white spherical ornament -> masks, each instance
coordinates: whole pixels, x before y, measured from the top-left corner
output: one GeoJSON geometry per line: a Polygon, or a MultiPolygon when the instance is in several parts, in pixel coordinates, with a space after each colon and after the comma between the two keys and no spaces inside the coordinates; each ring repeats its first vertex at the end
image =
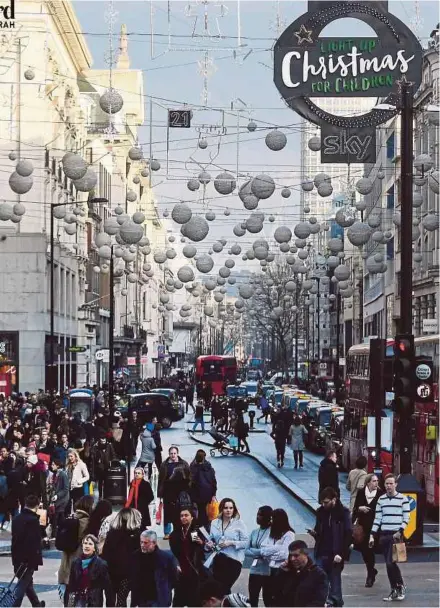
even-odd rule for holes
{"type": "Polygon", "coordinates": [[[225,195],[229,195],[235,190],[236,186],[236,181],[233,175],[227,172],[223,172],[218,175],[217,176],[214,181],[214,187],[216,191],[220,194],[225,195]]]}
{"type": "Polygon", "coordinates": [[[426,175],[419,175],[417,174],[413,176],[413,182],[415,186],[419,186],[419,187],[423,186],[427,183],[428,179],[428,176],[426,175]]]}
{"type": "Polygon", "coordinates": [[[244,236],[246,234],[246,230],[242,228],[241,224],[236,224],[238,225],[234,226],[233,231],[234,235],[238,237],[244,236]]]}
{"type": "Polygon", "coordinates": [[[145,178],[149,177],[149,172],[147,168],[143,168],[141,171],[141,175],[144,179],[145,178]]]}
{"type": "Polygon", "coordinates": [[[206,139],[204,138],[200,138],[198,142],[198,147],[201,149],[206,149],[208,147],[208,143],[206,139]]]}
{"type": "Polygon", "coordinates": [[[183,283],[187,283],[194,280],[194,274],[193,269],[189,266],[182,266],[178,271],[177,275],[179,280],[183,283]]]}
{"type": "Polygon", "coordinates": [[[290,197],[291,195],[291,190],[288,188],[283,188],[281,191],[281,196],[286,199],[290,197]]]}
{"type": "Polygon", "coordinates": [[[338,265],[334,270],[334,275],[338,280],[339,281],[347,281],[350,275],[350,271],[348,267],[344,265],[338,265]]]}
{"type": "Polygon", "coordinates": [[[192,216],[190,220],[181,227],[181,233],[186,237],[193,241],[197,242],[201,241],[208,235],[209,231],[209,226],[207,221],[203,217],[197,216],[192,216]]]}
{"type": "Polygon", "coordinates": [[[401,215],[400,211],[396,211],[393,215],[392,217],[392,221],[395,226],[400,227],[401,225],[401,215]]]}
{"type": "Polygon", "coordinates": [[[355,246],[359,247],[367,243],[370,238],[372,232],[370,227],[366,224],[362,222],[357,222],[348,228],[347,233],[347,237],[351,244],[355,246]]]}
{"type": "Polygon", "coordinates": [[[108,234],[104,232],[101,232],[96,234],[95,239],[95,244],[98,249],[103,246],[110,246],[111,244],[111,238],[108,234]]]}
{"type": "Polygon", "coordinates": [[[27,177],[31,175],[32,174],[34,170],[33,163],[29,160],[23,159],[18,162],[15,170],[19,175],[23,177],[27,177]]]}
{"type": "Polygon", "coordinates": [[[149,263],[144,263],[142,267],[142,270],[145,272],[147,272],[151,270],[152,268],[151,264],[149,263]]]}
{"type": "Polygon", "coordinates": [[[128,190],[126,196],[127,201],[130,202],[135,202],[137,199],[137,193],[132,190],[128,190]]]}
{"type": "Polygon", "coordinates": [[[236,244],[233,244],[231,248],[231,253],[234,255],[238,255],[241,253],[242,249],[240,245],[236,244]]]}
{"type": "Polygon", "coordinates": [[[203,254],[197,258],[196,263],[196,267],[199,272],[205,273],[209,273],[212,269],[214,265],[214,261],[213,260],[209,255],[203,254]]]}
{"type": "Polygon", "coordinates": [[[193,192],[198,190],[200,186],[200,183],[198,179],[194,178],[191,179],[187,181],[187,187],[190,191],[194,191],[193,192]]]}
{"type": "Polygon", "coordinates": [[[205,215],[205,219],[208,221],[213,221],[216,219],[216,215],[212,210],[208,210],[205,215]]]}
{"type": "Polygon", "coordinates": [[[154,261],[158,264],[162,264],[166,261],[167,257],[166,252],[162,250],[156,250],[153,256],[154,261]]]}
{"type": "Polygon", "coordinates": [[[145,214],[139,211],[137,211],[133,214],[132,219],[132,221],[136,224],[141,224],[145,222],[145,214]]]}
{"type": "Polygon", "coordinates": [[[59,207],[54,207],[53,210],[53,216],[57,219],[62,219],[66,217],[67,211],[65,206],[61,206],[59,207]]]}
{"type": "Polygon", "coordinates": [[[234,260],[229,258],[229,259],[226,260],[224,264],[227,268],[231,269],[235,266],[235,262],[234,260]]]}
{"type": "Polygon", "coordinates": [[[69,235],[74,235],[76,232],[76,224],[68,224],[64,226],[65,232],[69,235]]]}
{"type": "Polygon", "coordinates": [[[428,183],[430,188],[434,193],[439,194],[439,171],[437,170],[429,174],[428,179],[428,183]]]}
{"type": "Polygon", "coordinates": [[[102,245],[98,247],[98,255],[100,258],[107,259],[107,260],[111,259],[111,255],[112,251],[110,246],[106,245],[102,245]]]}
{"type": "Polygon", "coordinates": [[[14,215],[13,206],[8,203],[4,202],[0,202],[0,220],[2,221],[6,221],[10,220],[13,215],[14,215]]]}
{"type": "Polygon", "coordinates": [[[202,171],[198,176],[198,180],[201,184],[206,186],[211,181],[211,177],[210,173],[206,172],[207,171],[202,171]]]}
{"type": "Polygon", "coordinates": [[[310,212],[311,210],[309,206],[304,206],[303,210],[305,214],[311,213],[310,212]]]}
{"type": "Polygon", "coordinates": [[[212,248],[215,253],[219,253],[223,250],[223,246],[222,243],[219,242],[215,242],[212,247],[212,248]]]}
{"type": "Polygon", "coordinates": [[[257,124],[253,121],[252,120],[248,122],[247,128],[249,132],[255,132],[257,128],[257,124]]]}
{"type": "Polygon", "coordinates": [[[168,294],[164,293],[162,293],[161,295],[160,293],[159,299],[162,304],[166,304],[170,301],[170,297],[168,294]]]}
{"type": "Polygon", "coordinates": [[[135,223],[130,220],[128,220],[122,224],[120,228],[119,234],[123,241],[128,244],[135,244],[139,242],[144,235],[143,227],[135,223]]]}
{"type": "Polygon", "coordinates": [[[384,260],[383,255],[380,253],[376,253],[374,256],[374,260],[379,263],[382,263],[384,260]]]}
{"type": "Polygon", "coordinates": [[[143,153],[141,148],[137,147],[131,147],[128,153],[130,160],[135,161],[140,161],[143,157],[143,153]]]}
{"type": "Polygon", "coordinates": [[[434,231],[438,229],[439,227],[439,216],[431,213],[425,216],[422,220],[422,224],[424,228],[428,231],[434,231]]]}
{"type": "Polygon", "coordinates": [[[318,193],[321,197],[326,197],[330,196],[333,192],[333,188],[331,184],[331,183],[326,182],[322,182],[318,185],[317,189],[318,193]]]}
{"type": "Polygon", "coordinates": [[[135,185],[136,185],[140,184],[140,180],[141,182],[139,175],[135,175],[132,180],[135,185]]]}
{"type": "Polygon", "coordinates": [[[161,165],[159,161],[155,159],[153,159],[149,162],[149,166],[152,172],[153,171],[159,171],[161,167],[161,165]]]}
{"type": "Polygon", "coordinates": [[[427,154],[419,154],[414,160],[414,166],[416,170],[422,173],[426,173],[432,169],[434,165],[433,159],[427,154]]]}
{"type": "Polygon", "coordinates": [[[343,243],[342,239],[338,238],[330,238],[328,242],[328,246],[329,250],[333,253],[337,253],[343,250],[343,243]]]}
{"type": "Polygon", "coordinates": [[[378,243],[382,243],[384,239],[384,234],[382,231],[378,230],[379,231],[374,231],[371,238],[372,238],[373,241],[378,243]]]}
{"type": "Polygon", "coordinates": [[[314,183],[312,179],[307,178],[301,183],[301,187],[303,191],[308,192],[312,191],[314,187],[314,183]]]}
{"type": "Polygon", "coordinates": [[[366,195],[372,192],[373,188],[373,183],[370,178],[364,177],[363,177],[356,182],[355,186],[357,191],[362,195],[366,195]]]}
{"type": "Polygon", "coordinates": [[[268,255],[268,251],[265,247],[261,246],[258,246],[253,249],[254,256],[257,260],[261,260],[266,259],[268,255]]]}
{"type": "Polygon", "coordinates": [[[127,249],[123,251],[122,258],[126,263],[130,263],[134,261],[136,259],[136,255],[128,250],[129,249],[127,249]]]}
{"type": "Polygon", "coordinates": [[[298,248],[304,248],[307,244],[307,243],[306,239],[301,239],[299,238],[295,240],[295,246],[298,248]]]}
{"type": "Polygon", "coordinates": [[[178,224],[182,225],[186,223],[190,220],[192,216],[192,212],[190,208],[187,204],[183,203],[177,203],[173,208],[171,214],[172,219],[178,224]]]}
{"type": "Polygon", "coordinates": [[[292,237],[292,233],[290,229],[286,226],[281,226],[277,228],[276,229],[274,233],[274,239],[279,243],[288,243],[288,241],[290,241],[292,237]]]}
{"type": "Polygon", "coordinates": [[[101,272],[101,268],[99,266],[95,265],[93,268],[93,271],[97,274],[99,274],[101,272]]]}
{"type": "Polygon", "coordinates": [[[32,188],[33,184],[33,179],[31,175],[26,177],[20,176],[17,172],[13,172],[9,178],[9,185],[12,191],[17,194],[24,194],[28,192],[32,188]]]}
{"type": "Polygon", "coordinates": [[[75,206],[73,210],[74,215],[79,216],[81,213],[82,212],[82,208],[77,206],[75,206]]]}
{"type": "Polygon", "coordinates": [[[73,180],[73,183],[77,191],[84,192],[89,192],[94,189],[97,183],[97,177],[95,172],[89,167],[88,167],[85,174],[82,178],[73,180]]]}
{"type": "Polygon", "coordinates": [[[127,281],[133,284],[137,282],[137,275],[134,273],[129,273],[127,276],[127,281]]]}
{"type": "Polygon", "coordinates": [[[311,234],[317,234],[321,231],[321,227],[320,224],[316,223],[318,224],[313,224],[310,226],[311,234]]]}
{"type": "Polygon", "coordinates": [[[382,180],[385,178],[385,172],[383,170],[379,170],[377,174],[377,179],[382,180]]]}
{"type": "Polygon", "coordinates": [[[320,137],[316,136],[309,138],[308,145],[309,149],[316,152],[320,150],[321,148],[321,141],[320,137]]]}
{"type": "Polygon", "coordinates": [[[325,182],[326,183],[331,183],[331,177],[327,174],[323,172],[316,174],[313,181],[314,185],[316,188],[321,184],[325,182]]]}
{"type": "Polygon", "coordinates": [[[422,206],[423,204],[423,197],[421,192],[417,191],[413,191],[413,206],[414,208],[418,208],[422,206]]]}
{"type": "Polygon", "coordinates": [[[69,213],[68,215],[67,212],[64,218],[65,223],[70,224],[72,224],[76,223],[76,217],[72,214],[69,213]]]}
{"type": "Polygon", "coordinates": [[[224,298],[224,295],[218,292],[214,293],[214,300],[218,303],[222,302],[224,298]]]}
{"type": "Polygon", "coordinates": [[[355,208],[359,211],[365,211],[365,210],[367,206],[366,202],[363,200],[359,201],[358,200],[355,204],[355,208]]]}
{"type": "Polygon", "coordinates": [[[11,151],[8,155],[9,160],[14,161],[17,159],[17,155],[16,153],[11,151]]]}
{"type": "Polygon", "coordinates": [[[240,187],[238,195],[240,199],[243,203],[246,209],[251,210],[256,209],[258,206],[259,199],[252,193],[251,188],[251,181],[248,181],[240,187]]]}
{"type": "Polygon", "coordinates": [[[263,227],[263,223],[261,220],[261,216],[255,212],[251,214],[251,215],[246,221],[246,228],[250,233],[255,234],[261,231],[263,227]]]}
{"type": "Polygon", "coordinates": [[[244,284],[239,286],[239,294],[241,298],[245,300],[251,298],[254,292],[253,286],[244,284]]]}
{"type": "Polygon", "coordinates": [[[414,262],[419,263],[421,263],[423,259],[423,255],[421,253],[417,252],[413,254],[413,258],[414,262]]]}
{"type": "Polygon", "coordinates": [[[13,215],[17,216],[19,217],[24,215],[26,211],[26,210],[25,206],[21,203],[15,203],[13,207],[13,215]]]}
{"type": "Polygon", "coordinates": [[[380,226],[381,222],[381,217],[380,215],[376,213],[371,213],[373,214],[370,214],[367,220],[368,225],[372,228],[377,228],[380,226]]]}
{"type": "Polygon", "coordinates": [[[176,251],[174,249],[170,248],[166,250],[166,257],[169,259],[174,259],[177,255],[176,251]]]}
{"type": "Polygon", "coordinates": [[[224,215],[226,216],[230,216],[231,212],[227,207],[224,211],[224,215]]]}
{"type": "Polygon", "coordinates": [[[128,215],[127,214],[123,214],[117,216],[116,220],[119,225],[120,226],[130,219],[128,215]]]}
{"type": "Polygon", "coordinates": [[[372,274],[377,274],[382,272],[383,270],[383,262],[376,262],[373,256],[367,258],[366,263],[366,267],[369,273],[372,274]]]}
{"type": "Polygon", "coordinates": [[[304,260],[308,258],[308,254],[309,255],[307,250],[304,249],[297,252],[299,253],[297,254],[299,259],[304,260]]]}
{"type": "Polygon", "coordinates": [[[342,208],[336,212],[335,220],[338,225],[344,228],[348,227],[354,224],[355,220],[355,219],[352,214],[349,213],[346,209],[342,208]]]}
{"type": "Polygon", "coordinates": [[[115,209],[114,211],[115,215],[119,216],[124,214],[124,210],[119,204],[115,209]]]}
{"type": "Polygon", "coordinates": [[[275,151],[279,151],[283,149],[287,144],[287,140],[286,135],[282,132],[275,129],[267,134],[265,140],[266,145],[270,150],[275,151]]]}
{"type": "Polygon", "coordinates": [[[268,221],[272,223],[275,222],[275,216],[271,215],[268,217],[268,221]]]}
{"type": "Polygon", "coordinates": [[[25,70],[24,74],[24,78],[29,81],[30,81],[34,80],[35,76],[35,72],[34,70],[29,68],[30,69],[25,70]]]}
{"type": "Polygon", "coordinates": [[[109,88],[104,94],[100,96],[99,103],[101,109],[107,114],[114,115],[122,109],[124,102],[122,97],[118,91],[113,88],[109,88]]]}
{"type": "Polygon", "coordinates": [[[204,308],[204,314],[207,316],[212,316],[214,312],[214,311],[213,307],[209,305],[205,305],[204,308]]]}
{"type": "Polygon", "coordinates": [[[219,276],[224,279],[228,278],[230,276],[231,272],[229,268],[225,267],[221,267],[219,270],[219,276]]]}
{"type": "Polygon", "coordinates": [[[299,222],[294,228],[294,233],[297,238],[301,239],[305,239],[309,236],[311,232],[311,228],[309,223],[307,222],[299,222]]]}
{"type": "Polygon", "coordinates": [[[204,283],[204,287],[209,291],[213,291],[217,285],[217,281],[213,279],[209,279],[204,283]]]}
{"type": "Polygon", "coordinates": [[[275,189],[275,183],[273,179],[268,175],[264,174],[260,174],[255,177],[251,180],[250,187],[252,192],[257,198],[262,200],[267,199],[274,193],[275,189]]]}

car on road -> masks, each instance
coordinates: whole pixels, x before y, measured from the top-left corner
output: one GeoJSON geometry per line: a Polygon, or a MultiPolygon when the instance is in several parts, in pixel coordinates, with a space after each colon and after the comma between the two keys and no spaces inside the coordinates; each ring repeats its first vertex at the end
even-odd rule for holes
{"type": "Polygon", "coordinates": [[[163,428],[170,428],[173,422],[180,420],[184,417],[184,408],[178,403],[173,402],[168,396],[157,392],[130,394],[127,413],[129,416],[133,411],[137,412],[139,421],[143,424],[149,421],[155,416],[163,428]]]}
{"type": "Polygon", "coordinates": [[[150,390],[151,393],[156,393],[161,394],[167,396],[176,407],[178,407],[179,401],[177,393],[175,389],[169,388],[155,388],[150,390]]]}

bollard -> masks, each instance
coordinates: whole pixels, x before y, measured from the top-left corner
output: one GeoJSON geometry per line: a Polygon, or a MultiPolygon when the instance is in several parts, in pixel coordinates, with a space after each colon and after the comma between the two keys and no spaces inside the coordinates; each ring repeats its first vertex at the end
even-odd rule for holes
{"type": "Polygon", "coordinates": [[[253,429],[254,427],[254,425],[255,411],[251,410],[252,411],[249,411],[250,429],[253,429]]]}

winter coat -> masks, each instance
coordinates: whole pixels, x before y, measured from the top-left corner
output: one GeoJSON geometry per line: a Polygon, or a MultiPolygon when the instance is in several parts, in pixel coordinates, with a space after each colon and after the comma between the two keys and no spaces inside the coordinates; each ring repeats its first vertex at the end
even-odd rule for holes
{"type": "MultiPolygon", "coordinates": [[[[144,530],[146,526],[151,526],[151,519],[150,515],[149,508],[150,503],[154,500],[154,494],[150,484],[146,479],[142,479],[139,486],[138,493],[138,501],[136,506],[134,497],[130,507],[135,508],[141,513],[142,517],[142,527],[144,530]]],[[[134,480],[131,483],[132,486],[134,484],[134,480]]]]}
{"type": "MultiPolygon", "coordinates": [[[[206,558],[203,546],[191,541],[190,540],[188,558],[190,574],[189,577],[196,579],[195,583],[200,576],[204,577],[205,571],[203,564],[206,558]]],[[[185,554],[183,550],[184,546],[183,545],[184,541],[183,537],[182,526],[176,526],[170,536],[169,543],[171,551],[178,561],[180,566],[185,557],[185,554]]],[[[190,538],[191,533],[197,529],[193,522],[193,524],[187,533],[190,538]]]]}
{"type": "Polygon", "coordinates": [[[131,557],[139,548],[140,537],[141,529],[131,530],[115,529],[111,528],[107,534],[103,548],[101,557],[107,562],[109,570],[110,578],[113,582],[119,584],[122,580],[130,578],[130,574],[129,565],[131,557]]]}
{"type": "Polygon", "coordinates": [[[358,490],[363,489],[365,485],[365,479],[368,473],[363,469],[359,469],[357,468],[350,471],[348,477],[346,484],[346,489],[350,491],[350,511],[353,511],[354,506],[358,490]]]}
{"type": "Polygon", "coordinates": [[[308,564],[301,570],[297,571],[292,568],[280,568],[278,571],[274,580],[275,598],[274,605],[282,607],[324,607],[328,593],[328,579],[326,573],[309,558],[308,564]]]}
{"type": "Polygon", "coordinates": [[[302,451],[305,449],[304,438],[304,434],[308,434],[308,432],[304,425],[301,424],[297,426],[292,424],[289,430],[289,434],[291,445],[292,451],[302,451]]]}
{"type": "Polygon", "coordinates": [[[143,463],[153,463],[155,459],[155,454],[156,444],[152,437],[152,433],[148,430],[146,428],[140,436],[142,448],[140,457],[139,461],[143,463]]]}
{"type": "Polygon", "coordinates": [[[67,472],[69,477],[70,485],[70,490],[77,488],[82,488],[84,483],[90,480],[90,476],[86,464],[80,459],[73,468],[68,467],[67,472]]]}
{"type": "Polygon", "coordinates": [[[101,479],[103,478],[112,461],[117,459],[115,450],[112,444],[108,443],[104,445],[97,443],[91,450],[91,475],[94,480],[101,479]]]}
{"type": "Polygon", "coordinates": [[[234,433],[236,437],[240,439],[244,439],[248,437],[249,433],[249,425],[242,420],[238,419],[235,425],[235,429],[234,433]]]}
{"type": "Polygon", "coordinates": [[[319,487],[319,494],[327,487],[331,487],[337,491],[338,495],[340,494],[338,472],[336,464],[328,458],[324,458],[320,464],[318,475],[319,487]]]}
{"type": "MultiPolygon", "coordinates": [[[[154,552],[156,564],[155,565],[154,575],[156,586],[157,601],[155,602],[157,606],[166,607],[171,606],[172,600],[172,590],[176,585],[178,578],[177,561],[171,552],[156,548],[154,552]]],[[[143,553],[139,550],[134,553],[130,562],[130,576],[131,606],[135,607],[143,604],[143,599],[141,593],[142,588],[141,583],[143,579],[143,553]]]]}
{"type": "MultiPolygon", "coordinates": [[[[170,459],[168,457],[162,464],[159,471],[158,490],[157,494],[159,498],[165,498],[166,491],[166,487],[168,483],[169,479],[168,474],[168,464],[170,463],[170,459]]],[[[190,474],[190,468],[188,463],[179,456],[178,459],[178,465],[185,468],[185,469],[190,474]]]]}
{"type": "Polygon", "coordinates": [[[56,512],[63,511],[67,506],[69,502],[69,497],[70,493],[69,486],[69,480],[67,474],[64,470],[60,469],[56,474],[55,481],[52,481],[52,487],[53,495],[56,495],[57,498],[54,504],[56,512]]]}
{"type": "Polygon", "coordinates": [[[69,444],[66,448],[61,444],[57,444],[54,449],[53,458],[55,459],[59,459],[62,463],[64,467],[66,465],[67,457],[67,453],[69,449],[69,444]]]}
{"type": "Polygon", "coordinates": [[[217,484],[215,472],[212,466],[209,462],[205,461],[201,463],[191,462],[190,469],[192,482],[191,495],[193,501],[197,503],[208,503],[216,495],[217,489],[217,484]]]}
{"type": "Polygon", "coordinates": [[[73,561],[82,555],[82,539],[84,538],[89,522],[89,514],[81,510],[75,510],[74,516],[79,520],[78,547],[73,553],[62,552],[61,563],[58,572],[58,583],[66,585],[69,583],[69,577],[73,561]]]}
{"type": "Polygon", "coordinates": [[[41,534],[39,516],[34,512],[28,508],[24,508],[19,515],[13,518],[12,523],[11,555],[14,568],[18,568],[22,564],[26,564],[34,570],[38,570],[38,567],[43,564],[41,546],[41,534]]]}
{"type": "MultiPolygon", "coordinates": [[[[85,593],[86,597],[85,605],[88,607],[100,607],[104,606],[104,600],[103,593],[105,593],[106,602],[106,606],[114,606],[116,599],[112,587],[107,564],[104,560],[95,555],[90,563],[88,567],[88,576],[89,582],[85,593]]],[[[82,574],[82,561],[81,556],[74,559],[71,568],[69,580],[69,595],[75,594],[81,590],[82,574]]],[[[79,598],[75,600],[74,606],[83,606],[83,603],[79,603],[79,598]]]]}
{"type": "Polygon", "coordinates": [[[316,522],[314,530],[315,534],[315,558],[323,556],[323,535],[325,519],[330,515],[330,524],[332,540],[332,555],[327,555],[327,557],[333,557],[336,555],[342,556],[343,560],[348,561],[350,553],[350,546],[352,542],[352,533],[351,518],[349,510],[338,501],[334,507],[328,510],[321,506],[316,513],[316,522]]]}
{"type": "Polygon", "coordinates": [[[378,487],[375,498],[368,504],[366,497],[365,488],[362,488],[357,491],[356,497],[352,513],[352,520],[353,524],[357,520],[358,522],[363,528],[365,532],[365,539],[369,538],[374,520],[378,500],[385,492],[378,487]],[[362,506],[368,506],[371,510],[367,513],[362,513],[358,508],[362,506]]]}
{"type": "Polygon", "coordinates": [[[24,498],[30,495],[34,495],[38,497],[43,504],[44,508],[48,508],[47,495],[47,489],[46,484],[47,476],[39,462],[30,469],[26,466],[23,473],[24,489],[23,494],[24,498]]]}

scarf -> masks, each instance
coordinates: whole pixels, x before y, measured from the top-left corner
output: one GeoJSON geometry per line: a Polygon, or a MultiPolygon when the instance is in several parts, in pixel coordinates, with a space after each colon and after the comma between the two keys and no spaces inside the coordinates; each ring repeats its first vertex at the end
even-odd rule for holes
{"type": "Polygon", "coordinates": [[[369,504],[372,502],[375,497],[377,493],[377,489],[372,491],[369,490],[367,485],[365,488],[365,494],[368,505],[369,504]]]}
{"type": "Polygon", "coordinates": [[[138,495],[140,483],[142,482],[142,478],[140,479],[136,479],[132,481],[130,488],[129,495],[127,501],[125,505],[125,508],[129,508],[131,505],[134,498],[134,508],[138,509],[138,495]]]}

